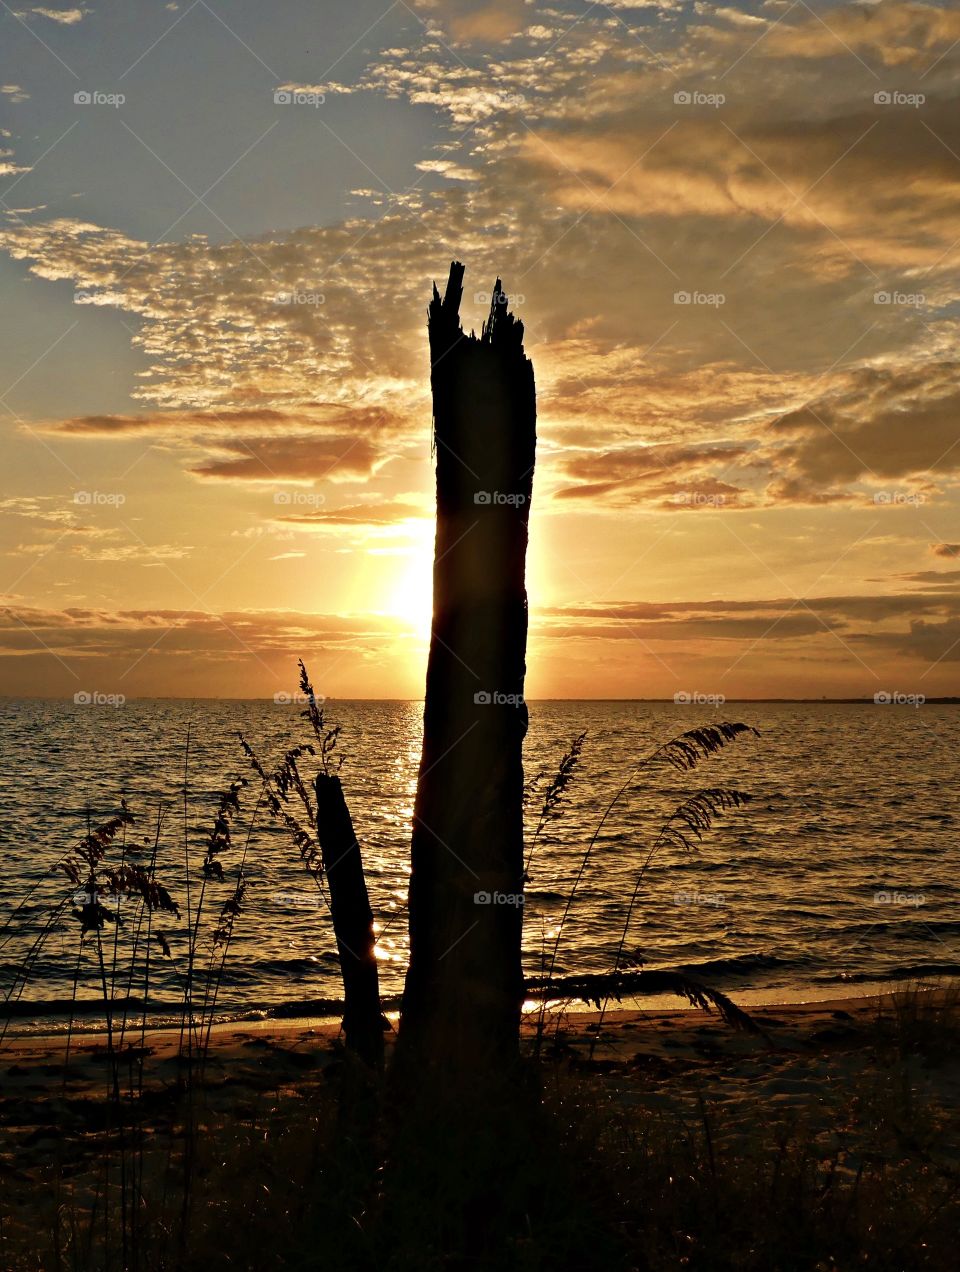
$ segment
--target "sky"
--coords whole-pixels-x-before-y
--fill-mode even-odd
[[[425,306],[455,257],[467,264],[463,325],[479,329],[497,275],[524,323],[538,388],[538,448],[528,569],[531,616],[528,697],[929,697],[960,692],[960,291],[960,11],[936,4],[533,0],[197,0],[35,5],[0,2],[0,694],[266,697],[294,689],[299,656],[326,698],[421,696],[429,630],[433,481]]]

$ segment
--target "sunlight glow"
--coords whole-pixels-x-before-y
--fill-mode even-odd
[[[406,524],[414,539],[408,551],[396,558],[397,574],[387,598],[385,612],[396,617],[409,626],[417,637],[424,641],[429,639],[431,627],[432,601],[433,525],[426,521],[412,521]]]

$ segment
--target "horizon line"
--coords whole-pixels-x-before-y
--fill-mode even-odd
[[[524,698],[524,704],[567,702],[595,703],[600,702],[658,704],[678,706],[719,707],[729,704],[806,704],[919,706],[924,705],[960,705],[960,695],[939,695],[927,697],[915,696],[920,702],[877,701],[874,697],[839,696],[835,697],[754,697],[726,696],[720,701],[678,701],[673,697],[572,696]],[[267,696],[213,695],[179,695],[140,694],[122,697],[124,702],[258,702],[282,707],[305,705],[299,702],[279,702]],[[317,701],[324,704],[335,702],[384,702],[423,703],[424,697],[382,697],[348,696],[338,697],[317,695]],[[90,705],[74,702],[70,696],[51,694],[24,694],[0,693],[0,700],[66,702],[75,705]]]

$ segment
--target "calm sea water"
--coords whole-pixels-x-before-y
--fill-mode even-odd
[[[720,718],[745,720],[763,735],[736,742],[693,773],[647,768],[608,821],[578,892],[560,950],[558,973],[611,968],[637,871],[665,818],[684,797],[706,786],[731,786],[753,794],[751,804],[719,821],[697,854],[666,850],[648,867],[628,946],[651,968],[682,968],[744,1001],[821,995],[890,980],[960,973],[960,781],[960,708],[943,706],[729,703],[722,709],[630,702],[531,703],[526,773],[553,769],[573,735],[587,729],[583,760],[561,816],[540,839],[525,907],[525,957],[528,974],[537,975],[586,845],[609,799],[645,754],[680,731]],[[137,840],[151,835],[159,803],[167,807],[157,875],[184,904],[182,781],[189,728],[188,822],[195,865],[222,786],[248,773],[236,739],[239,729],[270,762],[304,732],[298,706],[258,702],[131,701],[119,708],[0,698],[0,924],[36,883],[30,902],[0,936],[0,990],[5,996],[21,960],[58,900],[75,890],[51,868],[85,830],[88,808],[95,823],[111,815],[122,790],[137,818]],[[285,833],[262,814],[249,838],[247,901],[230,952],[217,1009],[223,1016],[320,1014],[340,993],[330,918]],[[421,736],[421,702],[334,702],[327,706],[328,719],[343,724],[343,781],[364,853],[372,904],[379,924],[382,989],[399,993],[407,956],[405,902],[411,819]],[[19,1030],[63,1019],[77,972],[79,924],[69,913],[47,939],[14,1023]],[[183,927],[163,916],[174,962],[153,964],[152,991],[159,1014],[178,999],[176,972],[187,945]],[[91,1000],[101,991],[90,941],[78,968],[77,997]],[[246,818],[235,831],[234,854],[223,861],[229,883],[210,888],[218,903],[229,894],[246,831]]]

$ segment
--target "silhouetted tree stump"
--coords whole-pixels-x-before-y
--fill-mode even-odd
[[[454,261],[442,300],[435,285],[429,315],[437,489],[433,624],[427,673],[423,744],[414,815],[409,899],[410,961],[402,1007],[400,1053],[444,1077],[501,1071],[517,1056],[523,989],[521,959],[523,852],[521,752],[528,714],[523,700],[527,622],[525,565],[535,452],[536,407],[533,368],[523,349],[523,325],[510,314],[498,278],[487,322],[478,336],[462,332],[459,316],[464,266]]]
[[[343,1023],[346,1045],[368,1064],[378,1068],[383,1064],[383,1022],[380,1004],[372,910],[369,903],[360,850],[339,777],[319,772],[316,779],[317,828],[323,866],[329,890],[332,919],[340,960],[345,1002]]]

